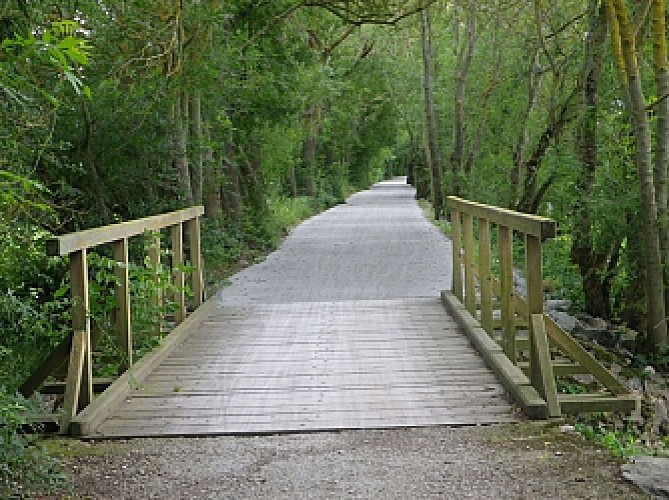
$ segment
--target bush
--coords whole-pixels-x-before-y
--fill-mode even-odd
[[[22,429],[28,425],[25,415],[32,410],[37,411],[32,403],[17,395],[13,395],[0,386],[0,497],[21,496],[38,490],[42,493],[55,491],[64,487],[66,483],[65,477],[58,463],[48,455],[44,449],[38,445],[35,437],[21,433]]]

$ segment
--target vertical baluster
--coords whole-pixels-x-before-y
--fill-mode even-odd
[[[527,293],[528,315],[529,319],[535,314],[543,314],[542,255],[540,238],[528,234],[525,241],[526,259]],[[540,363],[535,347],[535,343],[532,337],[535,331],[530,323],[530,335],[532,340],[530,343],[530,378],[533,386],[539,390],[543,384],[542,380]]]
[[[461,213],[457,210],[453,209],[451,213],[452,237],[453,269],[453,293],[462,303],[464,298],[463,293],[462,271],[461,238]]]
[[[187,222],[188,233],[189,237],[190,257],[190,262],[193,269],[191,276],[192,286],[194,294],[194,303],[195,307],[199,307],[203,303],[204,297],[203,264],[201,254],[200,218],[196,217]]]
[[[493,332],[493,315],[492,292],[491,259],[490,224],[487,219],[478,219],[479,229],[479,269],[481,302],[481,326],[490,336]]]
[[[63,409],[60,425],[61,432],[66,433],[72,418],[93,400],[91,334],[89,312],[87,250],[83,249],[70,255],[70,270],[71,294],[73,302],[72,321],[73,333]]]
[[[150,237],[152,241],[148,251],[148,256],[153,269],[154,269],[154,285],[156,293],[154,305],[156,308],[158,316],[157,321],[157,329],[156,333],[159,335],[162,334],[163,320],[162,308],[163,308],[162,286],[160,273],[161,259],[161,246],[160,233],[156,232],[152,232]]]
[[[185,295],[184,289],[185,285],[185,278],[182,268],[184,260],[183,257],[183,227],[182,223],[178,223],[170,228],[172,244],[172,269],[173,283],[175,288],[174,299],[177,308],[175,314],[175,321],[178,325],[186,318]]]
[[[115,275],[117,281],[115,287],[116,309],[116,315],[115,320],[119,346],[124,357],[124,365],[122,368],[126,369],[133,365],[131,314],[129,274],[128,265],[129,267],[128,249],[128,238],[123,238],[112,243],[113,257],[116,262]]]
[[[468,213],[463,213],[464,252],[465,293],[464,299],[466,308],[474,318],[476,316],[476,304],[475,281],[475,269],[473,223],[473,216]]]
[[[499,244],[501,298],[500,296],[503,333],[503,348],[506,355],[515,365],[517,361],[516,334],[515,311],[515,292],[513,282],[513,235],[512,231],[509,227],[498,225],[499,235]]]

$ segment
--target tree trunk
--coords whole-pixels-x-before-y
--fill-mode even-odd
[[[303,143],[303,160],[305,168],[304,183],[305,194],[311,197],[315,197],[317,193],[317,180],[316,182],[317,173],[317,111],[314,105],[306,112],[306,137]]]
[[[453,136],[453,151],[451,157],[452,185],[452,192],[456,195],[462,194],[462,188],[461,184],[465,159],[465,105],[467,80],[473,59],[476,34],[476,20],[474,6],[471,2],[467,10],[465,40],[462,47],[458,48],[457,61],[458,59],[454,103]]]
[[[598,163],[598,88],[601,76],[607,30],[606,7],[597,8],[598,0],[591,0],[589,6],[590,25],[586,39],[585,55],[580,80],[580,110],[581,120],[578,127],[576,149],[581,164],[579,174],[576,180],[576,201],[573,218],[574,226],[571,254],[572,259],[577,265],[582,278],[585,297],[585,308],[587,313],[593,316],[608,319],[611,313],[610,283],[611,278],[608,264],[611,256],[609,251],[597,251],[594,247],[591,231],[591,212],[590,201]]]
[[[191,178],[188,157],[188,98],[186,92],[180,92],[173,106],[173,122],[175,136],[176,152],[175,164],[178,176],[179,185],[178,190],[181,205],[185,206],[189,206],[193,205],[193,193],[191,185]]]
[[[194,160],[192,170],[192,184],[193,200],[195,204],[200,205],[203,201],[203,190],[205,143],[203,133],[202,119],[201,98],[200,93],[196,92],[191,101],[191,127],[193,139],[194,151]]]
[[[644,276],[646,288],[647,314],[648,322],[646,330],[650,344],[655,348],[659,348],[667,344],[667,327],[665,313],[664,284],[655,193],[653,160],[649,119],[647,113],[641,75],[637,59],[634,35],[624,0],[607,0],[607,6],[614,14],[619,34],[624,66],[620,73],[626,76],[624,84],[629,91],[630,119],[633,127],[635,144],[635,160],[642,199],[641,214],[644,237]]]
[[[241,220],[241,178],[239,168],[236,159],[234,148],[230,138],[223,149],[221,156],[221,169],[222,175],[221,192],[224,215],[232,220]]]
[[[656,90],[659,99],[654,108],[657,118],[655,164],[654,176],[659,227],[660,248],[664,274],[665,287],[669,280],[669,230],[667,188],[667,172],[669,161],[669,71],[667,61],[666,25],[665,16],[666,0],[652,0],[652,28]],[[665,312],[669,307],[669,293],[665,290]]]
[[[432,42],[430,8],[426,7],[421,13],[421,34],[423,69],[423,81],[426,127],[426,158],[431,175],[432,197],[435,218],[439,219],[445,212],[443,202],[441,156],[438,148],[436,119],[434,109],[431,81],[432,71]]]
[[[96,162],[93,144],[95,133],[95,128],[88,103],[84,99],[82,103],[85,126],[85,150],[84,154],[86,167],[90,174],[93,191],[95,194],[95,199],[101,219],[101,225],[108,224],[110,221],[109,209],[106,203]]]
[[[203,188],[203,200],[205,208],[205,217],[212,219],[217,219],[221,218],[223,214],[223,210],[221,194],[221,175],[215,164],[213,151],[211,145],[211,134],[209,126],[205,123],[203,127],[203,133],[205,142],[204,153],[204,171],[203,176],[205,180]]]

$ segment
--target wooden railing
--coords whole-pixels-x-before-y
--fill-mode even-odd
[[[93,371],[91,329],[89,302],[88,252],[91,248],[111,243],[113,258],[116,262],[115,271],[116,281],[114,293],[116,298],[115,327],[125,369],[133,365],[133,349],[129,271],[129,238],[150,232],[153,242],[148,253],[157,273],[160,260],[160,230],[169,229],[171,244],[171,268],[175,294],[173,299],[176,304],[174,323],[180,323],[186,316],[186,309],[184,261],[184,232],[188,235],[191,284],[194,297],[192,307],[199,307],[204,299],[203,273],[200,240],[200,218],[204,212],[203,207],[198,206],[169,213],[82,231],[52,238],[47,241],[47,253],[52,256],[69,256],[71,294],[73,302],[72,319],[72,333],[70,341],[56,350],[60,356],[53,354],[22,388],[23,393],[32,392],[48,377],[67,352],[68,362],[63,409],[60,422],[61,431],[65,432],[74,416],[93,401]]]
[[[635,408],[638,402],[636,398],[629,397],[630,391],[621,383],[573,338],[544,313],[544,300],[542,266],[542,242],[556,236],[556,223],[547,218],[481,204],[455,197],[447,197],[447,204],[451,215],[453,251],[453,295],[488,336],[497,340],[497,327],[501,327],[501,350],[513,366],[511,370],[500,365],[502,376],[522,385],[522,368],[529,377],[529,383],[546,403],[546,417],[559,417],[563,411],[628,411]],[[601,393],[576,397],[557,395],[556,374],[590,373],[613,395],[612,399]],[[514,286],[514,239],[524,244],[526,297],[520,296]],[[528,361],[519,362],[520,343],[528,354]],[[569,364],[551,359],[554,352],[568,359]],[[528,330],[529,338],[520,340],[518,335],[521,328]],[[492,231],[495,226],[497,231],[495,245]],[[495,319],[494,311],[499,310],[501,318]],[[481,341],[481,345],[490,346],[489,341]],[[499,359],[492,352],[490,360]],[[478,230],[477,239],[474,231],[477,224]],[[493,273],[493,261],[498,265]]]

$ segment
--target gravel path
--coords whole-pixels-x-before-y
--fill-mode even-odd
[[[194,439],[142,439],[127,441],[88,443],[70,442],[66,462],[78,496],[69,498],[115,499],[459,499],[640,499],[648,497],[620,479],[618,465],[607,452],[592,447],[577,436],[567,435],[530,423],[514,425],[449,428],[434,427],[424,428],[282,435],[258,437],[222,437]]]
[[[426,220],[415,199],[415,189],[405,183],[405,178],[378,183],[372,189],[355,194],[348,201],[307,220],[295,229],[279,248],[262,262],[246,269],[231,278],[232,285],[221,290],[219,297],[221,305],[242,306],[257,304],[357,300],[375,300],[424,297],[439,297],[440,291],[451,288],[451,242]]]
[[[621,481],[617,462],[607,453],[575,437],[531,422],[517,424],[459,427],[435,427],[291,434],[256,437],[225,436],[208,438],[142,439],[98,442],[58,441],[54,443],[72,480],[73,492],[53,498],[129,499],[418,499],[426,498],[619,499],[648,498],[632,486]],[[219,296],[221,305],[246,305],[306,301],[325,301],[433,297],[450,286],[450,243],[426,221],[415,202],[413,189],[397,179],[353,196],[346,205],[333,208],[297,227],[277,252],[263,262],[236,275]]]

